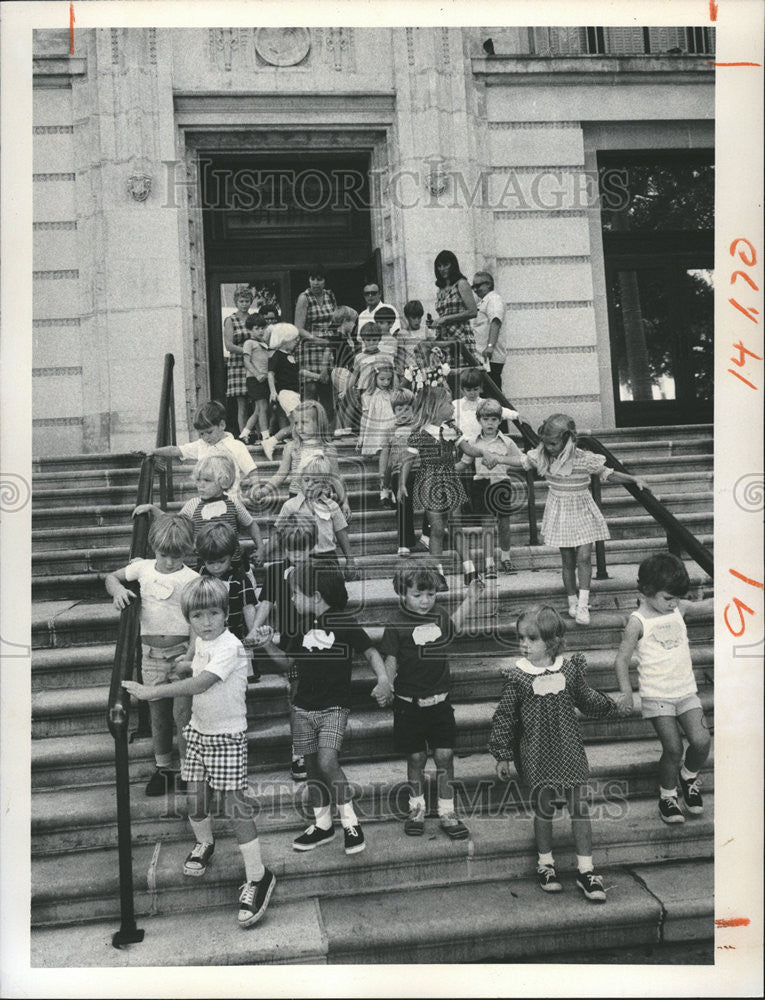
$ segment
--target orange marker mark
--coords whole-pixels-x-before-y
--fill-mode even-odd
[[[710,20],[714,22],[717,20],[718,9],[718,5],[714,0],[710,0],[709,4],[709,8]]]
[[[729,572],[736,577],[744,582],[753,586],[759,589],[765,589],[765,585],[763,583],[747,577],[735,570],[731,568]]]
[[[743,66],[758,67],[762,64],[755,62],[721,62],[707,61],[707,65],[713,65],[717,67],[736,67]]]
[[[746,926],[750,924],[749,918],[728,918],[730,919],[721,918],[719,919],[715,919],[715,925],[718,927],[731,927]]]
[[[73,4],[74,3],[70,2],[70,55],[74,55],[74,30],[75,18]]]

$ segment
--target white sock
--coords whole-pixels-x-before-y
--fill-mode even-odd
[[[338,803],[338,811],[340,816],[341,824],[344,828],[355,826],[358,826],[358,820],[351,802]]]
[[[421,535],[421,540],[423,544],[426,548],[429,548],[430,544],[430,537],[424,534]]]
[[[447,814],[455,812],[454,799],[443,799],[439,798],[437,807],[438,811],[438,816],[442,817]]]
[[[579,589],[578,602],[579,607],[587,608],[589,603],[590,590]]]
[[[465,574],[474,573],[475,571],[475,566],[473,561],[468,559],[469,560],[463,560],[463,569]]]
[[[576,610],[577,606],[577,595],[568,595],[568,602],[569,610]]]
[[[315,825],[318,829],[325,830],[329,830],[332,826],[331,806],[325,805],[314,809]]]
[[[439,562],[437,565],[437,569],[438,573],[442,576],[445,576],[442,563]]]
[[[677,788],[670,789],[666,789],[660,786],[660,796],[662,799],[677,798]]]
[[[195,820],[189,817],[189,821],[197,843],[214,843],[214,836],[212,830],[212,816],[208,815],[201,820]]]
[[[495,562],[494,558],[490,556],[485,556],[485,566],[487,571],[495,566]]]
[[[579,873],[584,873],[593,871],[593,865],[592,856],[581,856],[577,855],[577,865]]]
[[[171,767],[172,763],[172,753],[160,754],[155,753],[155,761],[157,767],[167,769]]]
[[[698,775],[698,771],[694,772],[686,768],[685,764],[682,764],[680,770],[680,775],[684,781],[689,781],[695,779]]]
[[[552,852],[545,852],[547,853],[538,852],[538,863],[540,866],[544,865],[554,867],[554,861]]]
[[[263,865],[259,840],[256,835],[254,839],[244,844],[238,844],[242,854],[245,866],[245,877],[247,882],[258,882],[264,877],[265,869]]]
[[[500,549],[500,556],[503,561],[511,561],[511,554],[510,550]]]
[[[410,811],[416,809],[426,809],[425,797],[424,795],[414,796],[410,795],[409,800],[409,807]]]

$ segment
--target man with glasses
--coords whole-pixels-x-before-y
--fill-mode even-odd
[[[489,374],[498,389],[502,390],[502,373],[507,354],[506,342],[502,329],[505,313],[505,305],[499,293],[494,290],[494,279],[488,271],[477,271],[474,276],[472,286],[477,302],[477,316],[471,321],[478,350],[484,360],[489,362]]]
[[[357,339],[360,343],[359,332],[365,324],[375,320],[375,315],[380,308],[385,307],[393,310],[395,319],[389,332],[394,335],[400,330],[400,324],[399,315],[395,307],[382,301],[379,285],[374,281],[370,281],[363,287],[363,294],[366,308],[359,314],[357,328]]]

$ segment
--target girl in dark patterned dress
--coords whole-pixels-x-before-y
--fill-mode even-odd
[[[250,338],[250,332],[245,325],[254,296],[250,287],[240,287],[235,290],[234,300],[237,311],[224,320],[223,334],[225,347],[228,352],[226,396],[236,401],[237,409],[238,434],[245,428],[247,421],[247,387],[246,383],[247,373],[244,366],[244,353],[243,346],[246,340]]]
[[[498,761],[497,773],[504,781],[510,777],[510,762],[514,760],[520,778],[530,791],[538,856],[537,873],[540,887],[546,892],[559,892],[563,889],[556,874],[552,852],[552,821],[555,799],[563,792],[570,816],[578,866],[577,884],[589,901],[606,902],[602,878],[593,871],[591,826],[587,801],[588,764],[575,713],[577,707],[586,717],[603,718],[620,714],[615,701],[589,686],[585,677],[586,661],[582,653],[576,652],[567,657],[563,656],[565,625],[557,611],[549,606],[536,606],[523,613],[517,621],[522,657],[502,671],[506,681],[500,701],[493,718],[489,749]]]

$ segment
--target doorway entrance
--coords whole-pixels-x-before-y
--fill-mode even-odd
[[[333,291],[338,303],[363,308],[362,287],[369,278],[379,279],[379,254],[372,251],[369,191],[369,156],[362,154],[214,155],[200,157],[207,288],[210,381],[213,398],[225,399],[226,352],[223,340],[223,321],[235,310],[233,298],[236,287],[249,286],[254,294],[253,311],[264,305],[275,306],[281,320],[292,321],[297,297],[307,286],[310,265],[321,263],[327,272],[326,287]]]

